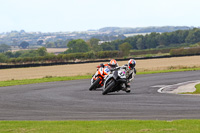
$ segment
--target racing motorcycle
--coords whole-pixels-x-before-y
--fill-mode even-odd
[[[107,77],[104,83],[104,87],[102,93],[104,95],[108,93],[122,90],[122,89],[126,82],[126,77],[125,73],[126,75],[125,71],[124,71],[118,67],[119,68],[115,68],[111,74]]]
[[[104,84],[105,79],[110,73],[110,69],[106,67],[99,67],[98,69],[97,67],[97,72],[93,75],[91,81],[91,85],[89,89],[90,91],[95,90],[98,88],[102,87]]]

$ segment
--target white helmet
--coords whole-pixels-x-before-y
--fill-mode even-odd
[[[135,67],[136,63],[137,62],[133,59],[131,59],[128,61],[128,65],[129,69],[133,69]]]
[[[112,67],[118,67],[118,64],[115,59],[111,59],[109,65]]]

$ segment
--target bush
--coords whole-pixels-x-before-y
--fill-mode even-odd
[[[7,60],[7,63],[13,63],[13,64],[17,63],[16,59],[18,58],[11,58]]]
[[[176,55],[195,55],[200,54],[200,47],[195,47],[197,48],[186,48],[174,49],[170,50],[170,55],[173,55],[171,56]]]
[[[95,59],[96,57],[95,53],[92,51],[90,52],[84,53],[85,60],[86,59]]]
[[[120,57],[120,52],[118,51],[102,51],[98,52],[94,55],[96,55],[96,58],[101,58],[99,59],[105,58],[109,58]]]
[[[24,57],[26,58],[22,58],[22,63],[25,63],[33,61],[32,60],[32,58],[30,57]]]
[[[130,52],[130,55],[139,55],[152,54],[165,53],[169,53],[171,49],[149,49],[147,50],[137,50]]]
[[[1,63],[6,62],[7,58],[8,59],[4,54],[0,54],[0,61]]]

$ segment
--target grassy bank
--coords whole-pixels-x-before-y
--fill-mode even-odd
[[[196,90],[195,92],[199,94],[200,94],[200,84],[198,84],[195,86]]]
[[[195,86],[196,90],[195,91],[191,93],[186,93],[189,94],[200,94],[200,84],[198,84]]]
[[[0,81],[0,87],[10,86],[19,85],[29,84],[40,83],[49,82],[62,81],[75,80],[86,79],[90,79],[92,75],[86,75],[82,76],[77,76],[61,77],[57,77],[47,76],[43,78],[33,79],[17,80]],[[146,74],[164,73],[170,72],[174,72],[191,71],[195,71],[200,70],[200,68],[186,68],[184,69],[178,69],[164,70],[154,71],[150,71],[138,72],[137,75]]]
[[[180,93],[183,94],[200,94],[200,84],[196,84],[198,85],[195,85],[196,90],[194,92],[190,92]]]
[[[199,133],[200,129],[200,120],[185,120],[167,121],[149,120],[145,121],[141,120],[118,120],[110,121],[112,120],[107,120],[105,121],[0,121],[0,132],[3,133],[57,133],[55,132],[64,133],[116,133],[147,133],[145,132],[152,133],[163,133],[167,132],[172,133]]]
[[[16,80],[0,81],[0,87],[8,86],[21,85],[28,84],[41,83],[48,82],[63,81],[74,80],[87,79],[91,78],[91,75],[86,75],[84,76],[77,76],[61,77],[54,77],[48,76],[43,78],[33,79],[17,80]]]

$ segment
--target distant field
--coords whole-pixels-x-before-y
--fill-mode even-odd
[[[46,48],[48,53],[59,53],[63,52],[67,50],[67,48]],[[12,52],[15,52],[21,50],[31,50],[29,49],[13,49]],[[36,47],[36,49],[37,49],[37,48]]]
[[[128,34],[124,34],[124,36],[129,37],[139,35],[143,35],[150,34],[150,32],[148,33],[136,33]]]
[[[5,69],[0,70],[1,75],[0,76],[0,81],[10,80],[15,79],[15,80],[20,79],[27,79],[42,78],[48,76],[69,76],[84,75],[91,74],[95,73],[96,69],[96,66],[100,64],[101,63],[87,63],[85,64],[62,65],[52,66],[39,67],[25,68]],[[136,68],[138,72],[149,71],[149,70],[153,71],[158,70],[177,69],[187,67],[200,67],[200,56],[189,56],[187,57],[176,57],[172,58],[156,59],[140,60],[136,60],[137,62]],[[120,65],[126,64],[128,60],[126,61],[122,61],[117,63]]]
[[[59,53],[63,52],[67,50],[67,48],[47,48],[47,52],[52,53]]]

